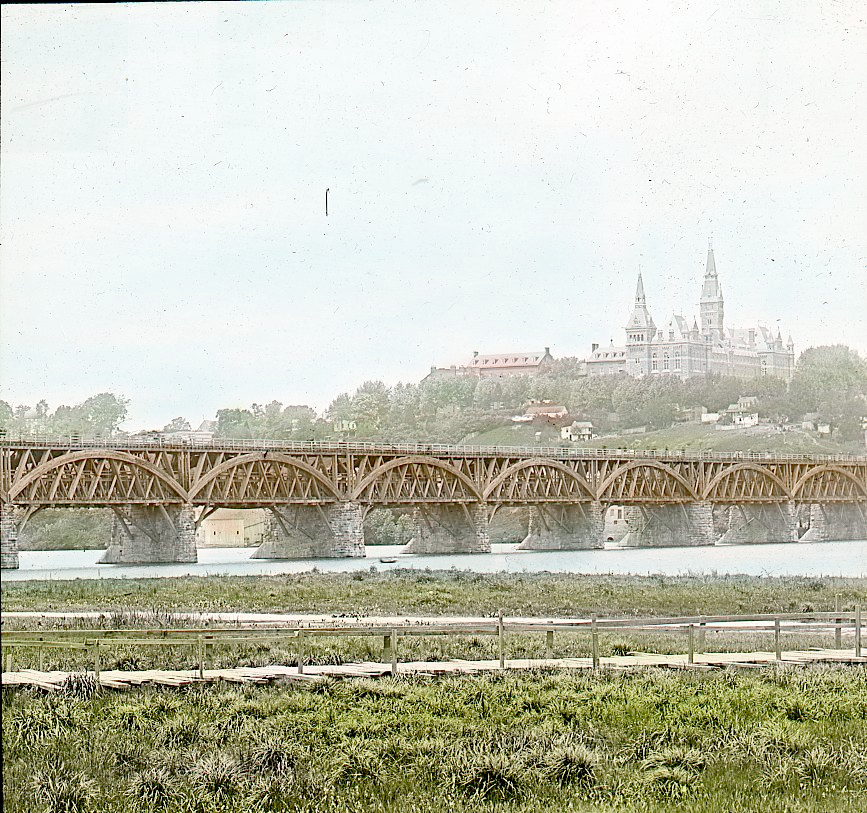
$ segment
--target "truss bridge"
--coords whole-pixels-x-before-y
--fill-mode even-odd
[[[651,546],[867,538],[867,457],[605,450],[342,443],[290,443],[263,441],[219,441],[204,445],[167,443],[157,439],[137,441],[0,440],[0,500],[2,504],[2,566],[17,567],[17,536],[34,513],[45,508],[101,508],[113,511],[112,535],[104,562],[196,561],[195,534],[198,524],[220,507],[266,510],[266,531],[258,557],[279,558],[364,555],[364,517],[372,507],[390,507],[411,514],[415,531],[409,551],[432,553],[488,551],[497,515],[518,516],[526,528],[522,548],[551,550],[603,547],[607,543]]]

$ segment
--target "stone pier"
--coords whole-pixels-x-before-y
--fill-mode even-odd
[[[713,507],[708,501],[678,505],[650,506],[631,506],[626,508],[625,515],[629,530],[620,542],[625,546],[630,547],[659,547],[708,546],[716,544],[716,535],[714,525]]]
[[[599,501],[586,504],[564,506],[531,506],[529,510],[528,532],[518,549],[531,550],[565,550],[600,549],[604,547],[603,528],[603,510]]]
[[[798,514],[797,507],[793,502],[786,503],[731,505],[728,510],[728,527],[719,541],[720,544],[753,544],[798,542]]]
[[[403,553],[424,554],[471,553],[488,553],[491,549],[488,528],[487,505],[480,503],[465,505],[417,506],[412,513],[416,531],[413,537],[403,550]]]
[[[0,508],[0,569],[15,569],[19,568],[18,553],[18,524],[15,508],[4,504]]]
[[[363,508],[359,503],[343,502],[322,506],[295,506],[273,507],[267,512],[262,543],[250,558],[257,559],[349,558],[360,558],[365,556],[363,521]]]
[[[192,506],[146,506],[134,505],[113,509],[115,514],[112,525],[110,544],[100,561],[104,564],[170,563],[192,563],[197,561],[194,510]]]
[[[799,538],[801,542],[859,540],[867,539],[867,519],[864,508],[855,503],[832,503],[828,504],[809,504],[809,511],[808,530]]]

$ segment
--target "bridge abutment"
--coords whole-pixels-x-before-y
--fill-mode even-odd
[[[798,542],[798,511],[794,502],[787,503],[730,505],[728,512],[728,527],[719,541],[720,544],[760,544]]]
[[[113,509],[115,514],[112,526],[109,546],[99,562],[105,564],[192,563],[197,562],[196,538],[196,527],[193,507],[189,505],[151,506],[132,505]]]
[[[403,553],[424,554],[471,553],[488,553],[491,549],[488,527],[488,519],[487,506],[481,502],[467,505],[443,505],[416,507],[413,512],[415,532],[413,537],[403,550]]]
[[[553,507],[531,506],[529,511],[528,534],[518,547],[523,550],[566,550],[599,549],[604,547],[603,529],[604,523],[604,513],[600,502],[596,501],[592,503]]]
[[[362,505],[352,502],[342,502],[323,506],[288,506],[271,508],[266,516],[262,543],[250,558],[256,559],[350,558],[365,557]]]
[[[15,509],[3,504],[0,508],[0,569],[15,569],[19,568],[18,547],[18,524]]]

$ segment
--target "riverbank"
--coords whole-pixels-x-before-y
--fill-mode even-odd
[[[351,574],[313,572],[275,576],[222,576],[144,579],[109,579],[54,582],[32,581],[3,583],[2,610],[117,612],[140,611],[187,612],[261,612],[302,614],[494,616],[501,609],[509,616],[585,617],[590,616],[711,615],[834,610],[839,593],[840,609],[852,609],[855,603],[867,604],[867,578],[804,577],[579,575],[554,573],[484,574],[461,571],[392,570],[385,572],[357,571]]]

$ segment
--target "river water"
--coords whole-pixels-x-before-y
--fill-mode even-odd
[[[3,570],[3,581],[173,577],[217,575],[265,575],[306,572],[316,569],[322,572],[349,572],[374,568],[380,571],[401,568],[441,570],[456,569],[483,573],[502,572],[545,572],[684,575],[691,574],[726,574],[867,577],[867,542],[859,541],[676,548],[637,548],[573,551],[517,551],[517,544],[493,544],[490,554],[401,555],[401,546],[368,546],[365,559],[260,560],[250,558],[256,548],[199,548],[197,564],[97,565],[104,551],[24,551],[19,554],[19,570]],[[382,558],[397,560],[393,563],[383,563]]]

